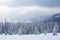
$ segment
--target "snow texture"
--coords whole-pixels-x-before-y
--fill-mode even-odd
[[[60,33],[57,34],[59,35],[54,35],[54,37],[52,33],[47,33],[47,35],[43,34],[37,35],[31,34],[33,35],[0,35],[0,40],[60,40]]]

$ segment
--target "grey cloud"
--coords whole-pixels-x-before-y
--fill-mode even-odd
[[[37,5],[47,7],[60,7],[60,0],[17,0],[10,3],[5,4],[7,5],[12,6],[26,6]]]

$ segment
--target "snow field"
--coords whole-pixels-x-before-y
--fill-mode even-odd
[[[58,33],[57,37],[56,35],[54,36],[53,37],[52,33],[48,33],[47,35],[42,34],[38,35],[33,35],[35,34],[29,35],[0,35],[0,40],[60,40],[60,33]]]

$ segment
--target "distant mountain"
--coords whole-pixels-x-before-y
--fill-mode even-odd
[[[35,22],[39,22],[48,21],[46,22],[50,21],[54,21],[59,22],[60,20],[60,13],[56,13],[56,14],[48,16],[49,15],[41,17],[33,18],[27,21]]]
[[[48,17],[47,21],[54,21],[59,22],[60,20],[60,13],[57,13],[53,15],[49,17]]]

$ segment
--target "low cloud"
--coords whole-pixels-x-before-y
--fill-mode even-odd
[[[15,19],[13,20],[18,19],[18,16],[21,17],[19,16],[23,17],[21,16],[26,17],[22,15],[26,15],[27,12],[29,15],[29,11],[30,12],[36,12],[36,14],[40,13],[38,14],[42,15],[41,14],[45,15],[44,14],[46,15],[49,14],[50,15],[55,13],[60,12],[60,7],[56,8],[57,7],[53,8],[49,8],[40,6],[35,5],[33,6],[25,6],[13,7],[8,6],[4,5],[0,5],[0,19],[7,19],[5,18],[10,19],[8,18],[13,19]],[[35,11],[39,11],[37,12]],[[31,14],[33,13],[30,13]]]

